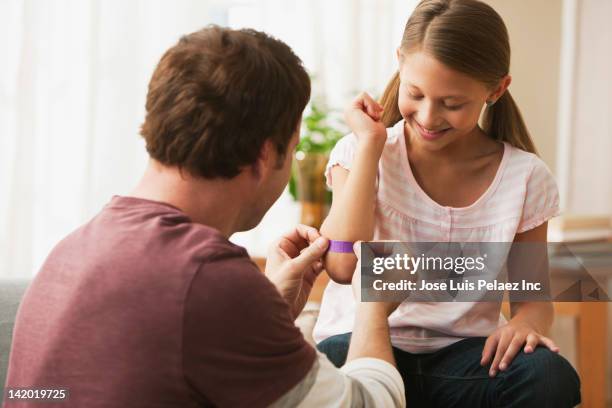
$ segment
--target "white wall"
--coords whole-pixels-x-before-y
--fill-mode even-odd
[[[502,17],[508,29],[512,54],[510,72],[513,78],[510,91],[520,109],[537,148],[542,158],[554,173],[556,166],[559,66],[561,43],[561,16],[562,4],[561,0],[534,1],[530,0],[486,0]]]
[[[605,0],[580,0],[578,4],[576,51],[575,82],[570,136],[571,135],[568,165],[570,169],[568,184],[567,209],[574,212],[596,214],[602,213],[612,215],[612,40],[612,29],[610,22],[612,15],[612,2]]]

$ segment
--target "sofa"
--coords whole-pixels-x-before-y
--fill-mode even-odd
[[[12,336],[15,318],[19,304],[29,283],[29,279],[4,278],[0,278],[0,402],[3,399],[4,389]]]

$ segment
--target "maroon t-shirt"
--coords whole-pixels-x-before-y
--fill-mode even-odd
[[[115,197],[96,217],[60,242],[50,255],[27,291],[17,314],[6,387],[67,388],[70,397],[60,406],[81,407],[138,407],[263,406],[272,403],[299,382],[311,368],[316,355],[294,324],[287,304],[269,281],[249,258],[244,248],[232,244],[216,230],[193,222],[177,208],[166,204],[130,197]],[[6,407],[28,406],[11,402]]]

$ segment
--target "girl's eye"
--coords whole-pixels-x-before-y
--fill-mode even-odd
[[[443,106],[448,110],[455,111],[461,109],[463,106],[463,104],[459,105],[451,106]]]
[[[460,109],[466,104],[459,104],[461,105],[457,105],[451,106],[443,105],[445,109],[452,111],[455,111]],[[409,92],[408,93],[408,97],[413,100],[419,100],[423,99],[423,96],[421,95],[416,95]]]

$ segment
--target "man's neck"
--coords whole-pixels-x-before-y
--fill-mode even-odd
[[[130,195],[131,196],[170,204],[180,209],[194,222],[206,225],[216,229],[227,238],[240,229],[241,223],[241,202],[234,197],[244,197],[244,192],[239,179],[226,180],[222,179],[207,180],[199,178],[195,178],[185,171],[179,172],[178,168],[164,166],[151,159],[142,178]]]

